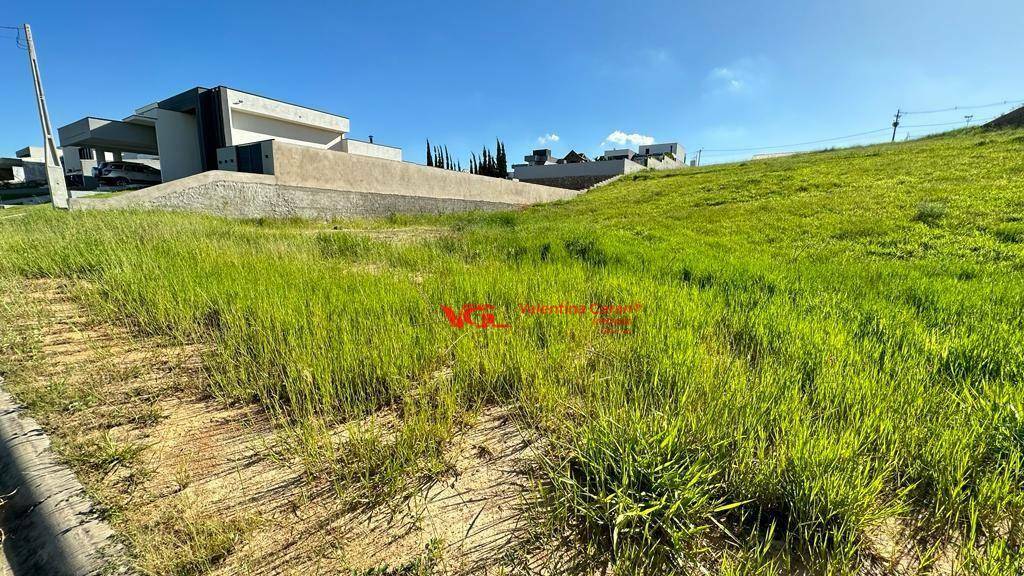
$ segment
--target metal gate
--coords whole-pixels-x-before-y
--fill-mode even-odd
[[[236,146],[237,160],[237,171],[242,172],[261,174],[264,172],[263,166],[262,143],[253,143],[255,144],[242,145]]]

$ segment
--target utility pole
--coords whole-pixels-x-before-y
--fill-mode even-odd
[[[965,115],[964,117],[966,122],[966,126],[969,127],[970,125],[970,123],[973,117],[973,114],[969,115]]]
[[[895,140],[896,132],[899,125],[899,121],[901,117],[901,111],[899,108],[896,114],[895,118],[892,124],[893,129],[892,140],[890,141],[894,142]]]
[[[696,166],[698,167],[700,166],[701,154],[703,149],[702,148],[697,150]]]
[[[47,178],[52,203],[54,207],[66,209],[69,207],[69,196],[64,176],[64,171],[59,161],[58,151],[53,135],[41,80],[35,48],[30,26],[26,23],[24,29],[36,94],[41,126],[43,131],[44,143],[44,154]]]

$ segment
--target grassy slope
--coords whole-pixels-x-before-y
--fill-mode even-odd
[[[662,571],[699,563],[729,574],[802,566],[839,573],[863,569],[890,539],[912,548],[911,565],[933,556],[975,572],[1009,573],[1020,550],[1024,518],[1024,338],[1021,324],[1024,307],[1024,131],[968,131],[922,141],[627,178],[570,202],[511,213],[349,223],[357,232],[298,222],[239,222],[172,214],[59,213],[39,208],[0,223],[0,271],[14,275],[80,277],[92,281],[83,296],[106,313],[132,318],[142,329],[213,341],[219,351],[208,359],[220,394],[260,402],[286,416],[312,466],[353,482],[398,490],[409,477],[439,471],[441,447],[477,407],[490,402],[520,406],[524,421],[552,442],[541,501],[551,529],[622,573]],[[635,303],[644,304],[632,336],[601,335],[587,317],[520,315],[522,303]],[[438,307],[490,302],[511,330],[457,332],[448,325]],[[343,446],[331,445],[325,427],[394,406],[403,423],[392,436],[364,429]],[[427,225],[441,230],[411,242],[382,241],[388,229]]]

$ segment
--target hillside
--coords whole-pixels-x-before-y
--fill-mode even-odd
[[[1009,574],[1023,571],[1024,493],[1024,131],[969,129],[911,142],[627,177],[570,201],[515,212],[337,222],[239,221],[161,212],[61,213],[37,206],[0,219],[0,283],[7,288],[0,339],[8,358],[0,366],[18,395],[50,420],[54,435],[75,436],[59,421],[95,412],[96,402],[38,402],[60,382],[26,376],[39,349],[14,328],[26,314],[21,298],[55,284],[94,318],[126,326],[139,339],[161,337],[202,350],[203,391],[222,405],[253,408],[279,439],[274,459],[302,467],[296,478],[327,490],[345,509],[387,509],[486,464],[460,465],[466,438],[499,417],[514,423],[529,449],[516,476],[522,487],[509,545],[474,560],[448,536],[428,539],[429,562],[409,551],[387,557],[390,573],[460,573],[478,569],[523,571],[540,563],[558,572],[590,573],[610,565],[616,574],[700,573],[729,574]],[[225,571],[237,549],[259,557],[261,529],[231,525],[229,542],[178,573]],[[142,530],[129,514],[114,518],[139,563],[165,567],[145,544],[183,537],[171,527]],[[147,424],[100,419],[80,441],[146,447]],[[452,326],[465,304],[492,305],[493,327]],[[87,458],[73,463],[100,495],[123,492]],[[384,561],[347,562],[356,553],[347,549],[333,569],[366,569]],[[477,526],[469,513],[465,538]]]

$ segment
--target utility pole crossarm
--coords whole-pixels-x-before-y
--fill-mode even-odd
[[[45,165],[48,185],[52,203],[56,208],[69,208],[69,196],[64,176],[63,168],[60,163],[58,150],[53,135],[44,93],[33,39],[30,26],[26,23],[24,29],[36,94],[41,126],[43,131]]]

